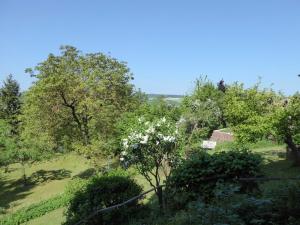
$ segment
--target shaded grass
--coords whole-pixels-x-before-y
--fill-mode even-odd
[[[62,193],[66,185],[73,176],[79,175],[91,168],[89,161],[84,158],[73,153],[65,155],[58,156],[48,161],[36,163],[31,166],[26,168],[26,172],[28,177],[29,183],[28,185],[24,186],[22,180],[22,167],[18,164],[13,164],[9,166],[9,173],[4,173],[4,171],[0,171],[3,177],[2,177],[0,185],[0,207],[5,208],[7,213],[14,212],[19,209],[52,197]]]

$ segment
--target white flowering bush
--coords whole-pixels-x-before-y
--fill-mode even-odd
[[[175,163],[177,156],[177,152],[178,134],[176,126],[165,118],[158,119],[151,122],[139,117],[136,125],[123,140],[122,143],[122,150],[120,157],[120,161],[127,166],[134,165],[137,169],[139,173],[145,177],[152,187],[156,187],[160,185],[163,179],[163,176],[168,177],[171,168]]]

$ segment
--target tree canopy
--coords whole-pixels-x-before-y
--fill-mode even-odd
[[[88,155],[94,148],[101,152],[101,143],[113,136],[115,129],[115,121],[121,114],[131,108],[136,102],[134,87],[130,82],[133,78],[132,74],[126,64],[101,53],[95,53],[83,54],[73,46],[61,46],[61,54],[57,56],[50,54],[46,60],[40,63],[33,69],[25,70],[37,79],[33,85],[25,95],[25,101],[23,109],[23,139],[29,140],[35,137],[37,146],[41,143],[46,144],[48,149],[62,150],[67,149],[77,149]]]

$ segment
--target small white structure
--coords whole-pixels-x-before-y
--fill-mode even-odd
[[[212,141],[204,140],[202,144],[202,148],[207,149],[214,149],[216,146],[217,142],[216,141]]]

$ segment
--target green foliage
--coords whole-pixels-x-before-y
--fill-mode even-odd
[[[134,129],[129,129],[126,134],[127,134],[123,140],[123,150],[121,154],[120,160],[125,167],[133,165],[137,170],[148,182],[153,188],[160,186],[163,181],[167,178],[172,168],[176,165],[179,158],[179,153],[177,144],[179,143],[179,137],[177,129],[174,123],[168,120],[164,117],[153,121],[146,121],[143,117],[136,120],[135,123]],[[155,191],[159,199],[159,202],[162,208],[162,200],[161,189],[157,188]]]
[[[3,85],[0,89],[0,119],[4,119],[8,122],[10,126],[10,130],[9,130],[12,135],[16,135],[18,132],[18,127],[19,123],[18,116],[20,113],[21,106],[21,102],[20,98],[21,96],[19,88],[19,85],[16,80],[13,79],[12,75],[9,75],[5,81],[4,81]]]
[[[186,145],[190,147],[195,144],[199,146],[202,140],[209,138],[213,131],[218,128],[225,127],[227,123],[224,121],[223,110],[223,100],[225,93],[219,89],[219,88],[206,78],[201,78],[196,81],[196,86],[191,96],[186,96],[183,100],[181,105],[182,109],[182,116],[179,122],[182,133],[186,136],[185,141]]]
[[[261,175],[260,166],[262,160],[260,156],[249,151],[245,150],[232,150],[234,151],[220,152],[211,155],[205,152],[196,153],[186,160],[176,168],[172,172],[167,181],[167,192],[174,204],[175,208],[180,208],[188,202],[201,196],[205,201],[209,201],[212,197],[214,188],[216,187],[217,183],[223,182],[228,183],[237,183],[236,178],[245,177],[256,177]],[[247,192],[257,188],[257,182],[243,182],[241,190],[243,192]]]
[[[136,109],[129,112],[124,113],[119,119],[117,123],[117,133],[115,138],[119,145],[124,137],[131,131],[139,129],[140,123],[139,125],[138,120],[142,118],[143,120],[151,122],[156,121],[164,117],[169,121],[176,122],[179,120],[181,114],[180,107],[168,102],[162,98],[156,98],[153,100],[149,101],[144,100]],[[119,148],[119,152],[122,150]]]
[[[232,123],[234,126],[233,131],[238,142],[243,143],[256,142],[263,139],[270,138],[274,139],[280,142],[284,142],[288,147],[289,158],[293,160],[296,165],[300,165],[300,110],[300,95],[296,94],[288,100],[283,101],[282,96],[278,95],[271,91],[265,90],[259,90],[257,86],[253,88],[245,90],[240,86],[236,86],[233,90],[229,89],[227,97],[228,97],[228,102],[227,112],[229,116],[232,116],[232,120],[237,122],[236,124]],[[237,93],[229,95],[232,91]]]
[[[235,83],[227,88],[225,97],[224,98],[224,112],[226,120],[229,124],[229,125],[234,127],[247,122],[255,117],[267,114],[273,111],[275,101],[276,102],[279,97],[272,89],[261,89],[259,83],[252,87],[247,89],[244,88],[243,84]]]
[[[277,109],[272,116],[272,126],[274,130],[275,135],[282,140],[286,142],[288,141],[287,139],[291,138],[291,142],[292,141],[297,145],[299,145],[300,125],[300,94],[298,93],[296,94],[290,98],[287,104],[277,108]]]
[[[75,148],[92,158],[99,153],[105,153],[101,144],[113,137],[115,133],[115,123],[118,117],[124,112],[135,106],[138,101],[133,89],[133,85],[129,83],[133,78],[126,64],[101,53],[87,54],[83,54],[73,47],[64,45],[61,49],[61,55],[57,56],[50,54],[46,60],[40,63],[34,69],[26,69],[30,74],[36,78],[36,81],[24,96],[24,103],[22,119],[22,138],[30,145],[34,148],[41,148],[47,151],[67,151]],[[93,151],[97,150],[96,155]]]
[[[75,190],[73,197],[70,202],[67,213],[67,220],[66,224],[73,224],[87,217],[96,210],[118,204],[126,201],[131,198],[141,194],[142,189],[125,171],[117,170],[104,175],[94,177],[85,184],[84,185],[78,184],[79,189]],[[138,210],[138,202],[133,202],[124,207],[100,214],[85,223],[86,224],[126,224],[126,221]]]
[[[5,166],[15,161],[14,157],[17,147],[17,142],[15,137],[11,135],[10,129],[11,131],[11,126],[6,120],[2,119],[0,119],[0,166]]]
[[[267,197],[272,199],[272,211],[275,215],[273,219],[278,224],[289,224],[289,221],[291,222],[290,224],[299,224],[300,222],[300,183],[298,182],[290,182],[267,190],[266,189],[266,194],[265,194]]]
[[[20,99],[21,95],[19,89],[19,85],[16,80],[13,79],[12,75],[9,75],[3,83],[3,85],[0,89],[0,166],[8,165],[10,163],[18,161],[15,156],[18,150],[19,140],[19,124],[20,122],[18,117],[20,113],[21,103]]]
[[[200,225],[220,224],[237,225],[235,224],[246,225],[262,225],[273,224],[271,221],[271,200],[261,199],[245,195],[238,194],[239,188],[231,185],[220,185],[215,189],[213,198],[211,202],[206,203],[201,200],[197,200],[189,204],[186,210],[176,213],[175,217],[172,218],[169,224],[176,225],[184,225],[188,224],[193,225],[202,224]]]
[[[3,225],[18,225],[24,223],[33,219],[44,215],[54,210],[67,205],[69,202],[70,198],[68,195],[64,194],[63,195],[59,195],[44,201],[40,202],[36,204],[33,204],[28,207],[23,208],[11,214],[0,219],[0,224]]]

